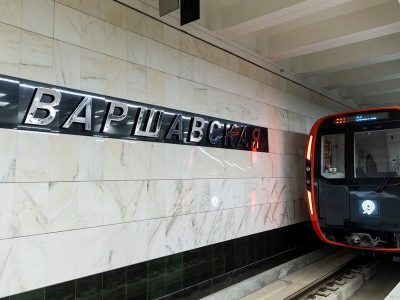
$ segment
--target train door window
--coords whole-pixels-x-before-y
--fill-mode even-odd
[[[339,178],[345,178],[345,134],[333,134],[331,135],[322,135],[321,168],[321,175],[326,178],[338,179]]]
[[[386,130],[380,130],[359,132],[355,132],[354,139],[354,165],[355,178],[378,177],[385,177],[389,175],[396,177],[398,177],[400,173],[397,163],[400,157],[400,134],[399,129],[388,129]]]

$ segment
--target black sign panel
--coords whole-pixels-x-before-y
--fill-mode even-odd
[[[267,128],[260,127],[202,115],[111,97],[64,88],[27,80],[0,75],[0,127],[37,131],[43,131],[67,134],[110,137],[110,138],[140,140],[144,141],[215,147],[262,152],[268,152],[268,132]]]

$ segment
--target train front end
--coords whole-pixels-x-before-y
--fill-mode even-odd
[[[392,107],[368,110],[356,111],[324,117],[317,121],[312,128],[307,142],[305,154],[306,192],[306,199],[311,220],[315,231],[322,241],[327,243],[344,247],[358,248],[379,251],[400,252],[400,107]]]

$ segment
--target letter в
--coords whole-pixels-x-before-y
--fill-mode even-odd
[[[192,123],[190,135],[189,140],[191,142],[200,142],[203,136],[203,129],[205,125],[205,121],[203,118],[199,117],[194,117]],[[196,138],[196,134],[197,132],[197,136]]]
[[[59,91],[52,89],[39,87],[41,88],[37,88],[37,89],[30,107],[24,122],[26,124],[31,124],[44,126],[50,124],[54,119],[56,115],[56,111],[54,107],[59,105],[61,98],[61,94]],[[49,113],[45,118],[39,118],[35,117],[35,114],[38,109],[45,110]],[[53,101],[49,103],[40,102],[44,94],[52,97]]]

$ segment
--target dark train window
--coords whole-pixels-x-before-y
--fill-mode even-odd
[[[400,129],[388,129],[386,130],[380,130],[360,132],[356,132],[354,136],[354,165],[355,178],[378,177],[385,177],[391,174],[395,177],[398,177],[400,173],[399,168],[395,166],[400,157]]]
[[[332,179],[345,178],[345,134],[334,134],[330,135],[322,135],[321,154],[321,175],[326,178]]]

